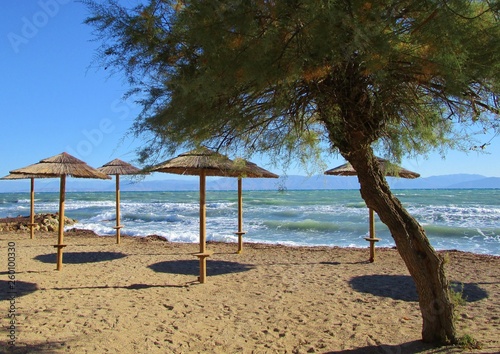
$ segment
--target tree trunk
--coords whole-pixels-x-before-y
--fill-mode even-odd
[[[376,211],[383,223],[387,225],[395,241],[398,251],[405,263],[415,283],[423,319],[422,338],[424,342],[445,343],[456,343],[457,339],[454,321],[454,304],[451,302],[449,284],[445,275],[443,258],[437,254],[429,242],[424,230],[420,225],[405,209],[400,202],[392,193],[381,171],[371,148],[368,147],[354,152],[341,152],[357,172],[358,177],[361,188],[361,194],[368,207]]]

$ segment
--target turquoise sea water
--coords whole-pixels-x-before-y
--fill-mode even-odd
[[[364,238],[368,233],[368,211],[357,190],[304,190],[300,191],[243,191],[245,242],[259,242],[292,245],[320,245],[350,247],[368,247]],[[432,245],[438,250],[453,249],[485,254],[500,255],[500,190],[475,189],[471,190],[397,190],[393,191],[407,209],[424,227]],[[176,192],[121,192],[122,234],[141,236],[153,234],[164,236],[172,242],[198,242],[199,232],[199,193],[192,191]],[[115,194],[111,192],[66,193],[66,215],[80,221],[75,227],[90,229],[101,235],[114,235],[115,215]],[[208,191],[207,196],[207,240],[236,242],[237,220],[237,191]],[[2,193],[0,197],[0,217],[10,217],[29,214],[29,193]],[[58,212],[58,193],[36,193],[35,207],[36,213]],[[377,246],[394,247],[394,242],[386,226],[376,217],[376,234],[381,240]]]

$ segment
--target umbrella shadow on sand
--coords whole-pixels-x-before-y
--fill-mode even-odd
[[[79,264],[101,262],[110,261],[123,258],[127,256],[126,254],[119,252],[68,252],[64,254],[64,262],[68,264]],[[34,259],[40,261],[44,263],[56,263],[56,254],[53,253],[49,254],[45,254],[34,257]]]
[[[199,262],[196,260],[179,260],[175,261],[165,261],[152,264],[147,267],[156,272],[187,275],[193,275],[195,276],[199,274]],[[207,263],[207,273],[212,276],[219,275],[249,271],[255,267],[252,265],[235,262],[213,260]]]
[[[397,300],[418,302],[418,297],[415,285],[411,276],[403,275],[367,275],[363,276],[353,277],[349,282],[351,287],[356,291],[363,293],[368,293],[376,296],[387,297]],[[481,300],[488,297],[488,293],[482,289],[475,283],[464,283],[451,281],[451,287],[453,291],[460,293],[463,299],[467,302],[473,302]]]
[[[0,301],[9,300],[14,296],[14,298],[18,298],[29,294],[38,290],[39,290],[38,285],[34,283],[15,280],[15,283],[7,280],[0,280]]]

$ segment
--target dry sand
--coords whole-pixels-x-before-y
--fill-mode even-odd
[[[65,239],[66,246],[62,271],[55,271],[55,249],[56,233],[38,233],[33,241],[27,232],[2,232],[0,236],[0,319],[0,352],[29,353],[353,353],[437,353],[462,352],[461,348],[433,348],[420,342],[421,316],[413,283],[397,252],[392,249],[378,249],[376,263],[367,263],[368,250],[321,247],[288,247],[245,243],[243,254],[235,254],[236,244],[210,243],[207,247],[215,253],[208,260],[208,279],[206,284],[197,283],[198,261],[190,254],[199,251],[196,244],[169,243],[157,239],[123,237],[120,245],[116,245],[114,237],[101,237],[81,232],[66,232]],[[482,343],[482,349],[472,352],[491,353],[500,352],[500,257],[482,256],[460,252],[449,252],[448,276],[450,280],[462,284],[467,303],[459,309],[459,333],[471,335]],[[9,290],[8,275],[8,242],[15,247],[15,289]],[[15,345],[9,346],[9,313],[13,308],[16,314]]]

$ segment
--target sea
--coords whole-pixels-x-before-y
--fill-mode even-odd
[[[266,191],[243,191],[243,218],[244,242],[288,245],[358,247],[367,247],[369,212],[358,190],[266,190]],[[454,189],[412,190],[392,190],[395,195],[424,228],[432,246],[438,250],[458,250],[500,256],[500,189]],[[160,191],[156,192],[121,192],[121,214],[122,234],[134,236],[160,235],[172,242],[185,242],[196,243],[199,239],[199,191]],[[115,236],[115,192],[66,192],[65,215],[78,220],[78,224],[66,227],[92,230],[103,236]],[[238,199],[236,191],[206,191],[206,228],[208,241],[237,242],[238,214]],[[0,217],[27,216],[30,211],[29,193],[0,193]],[[40,192],[35,195],[35,213],[54,213],[58,211],[59,193]],[[388,229],[376,216],[376,236],[382,240],[376,246],[391,247],[396,245]]]

